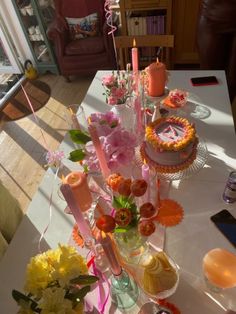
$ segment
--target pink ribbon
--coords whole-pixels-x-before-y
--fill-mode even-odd
[[[106,277],[96,266],[95,262],[93,260],[92,266],[94,275],[100,278],[98,282],[99,295],[98,296],[98,309],[100,314],[104,314],[105,308],[108,301],[109,296],[110,284]],[[102,282],[105,282],[107,286],[107,292],[104,300],[104,288],[102,284]]]
[[[118,60],[117,51],[115,43],[114,32],[116,31],[117,27],[113,25],[112,18],[112,10],[110,8],[111,2],[110,0],[106,0],[104,4],[104,6],[105,16],[107,24],[111,29],[108,33],[108,35],[112,35],[113,44],[115,55],[116,63],[117,65],[117,69],[119,69]]]
[[[44,142],[44,145],[47,151],[48,151],[46,157],[48,160],[52,161],[52,159],[56,162],[55,165],[57,168],[54,178],[49,200],[49,219],[48,223],[43,231],[40,236],[40,238],[38,242],[38,250],[41,254],[42,253],[41,246],[41,242],[45,235],[51,223],[52,217],[52,200],[54,187],[58,173],[62,157],[64,156],[62,152],[52,153],[54,152],[50,151],[45,138],[43,131],[40,126],[39,121],[36,115],[32,104],[22,84],[21,83],[21,87],[30,108],[34,117],[36,123],[39,128],[41,134]]]

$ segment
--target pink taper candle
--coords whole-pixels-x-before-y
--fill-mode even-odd
[[[137,72],[138,70],[138,48],[136,46],[136,42],[134,38],[133,43],[133,47],[131,51],[132,59],[132,68],[133,72]]]
[[[92,238],[92,235],[91,230],[87,222],[84,217],[82,212],[75,200],[72,190],[69,184],[62,184],[60,188],[63,195],[67,203],[69,208],[70,208],[71,212],[75,219],[78,226],[78,228],[82,236],[85,241],[88,239]]]
[[[157,97],[162,95],[164,94],[165,86],[167,78],[166,69],[165,64],[164,64],[160,62],[159,61],[157,57],[157,61],[149,65],[148,70],[148,94],[153,97]]]
[[[96,127],[90,124],[88,128],[92,141],[93,142],[96,153],[99,163],[102,174],[104,178],[107,178],[110,174],[110,170],[108,167],[104,152],[101,146],[101,143],[97,133]]]
[[[117,259],[113,248],[112,243],[110,236],[102,231],[101,231],[97,239],[98,241],[102,246],[105,254],[109,262],[111,271],[113,275],[118,276],[121,274],[122,270],[122,269]]]
[[[142,178],[147,182],[148,186],[146,194],[147,194],[147,199],[149,200],[147,200],[149,203],[150,199],[150,169],[148,165],[144,159],[144,164],[142,166]]]

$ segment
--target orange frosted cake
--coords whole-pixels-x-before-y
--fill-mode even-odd
[[[195,128],[187,119],[173,116],[160,118],[148,125],[145,132],[145,140],[141,147],[141,153],[142,159],[145,159],[149,164],[160,172],[168,172],[170,173],[179,171],[188,167],[196,158],[196,149],[198,141]]]

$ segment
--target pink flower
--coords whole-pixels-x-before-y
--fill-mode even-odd
[[[112,95],[113,96],[108,97],[108,104],[111,105],[116,105],[118,102],[118,100],[116,96]]]
[[[108,75],[102,78],[102,84],[107,87],[111,86],[115,83],[116,79],[114,75]]]

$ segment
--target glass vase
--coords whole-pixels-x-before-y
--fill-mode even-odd
[[[138,264],[140,260],[141,256],[147,252],[148,248],[146,241],[147,241],[147,237],[142,236],[139,232],[137,227],[134,227],[125,232],[115,232],[114,235],[114,239],[116,244],[118,248],[118,250],[124,262],[134,264]]]

